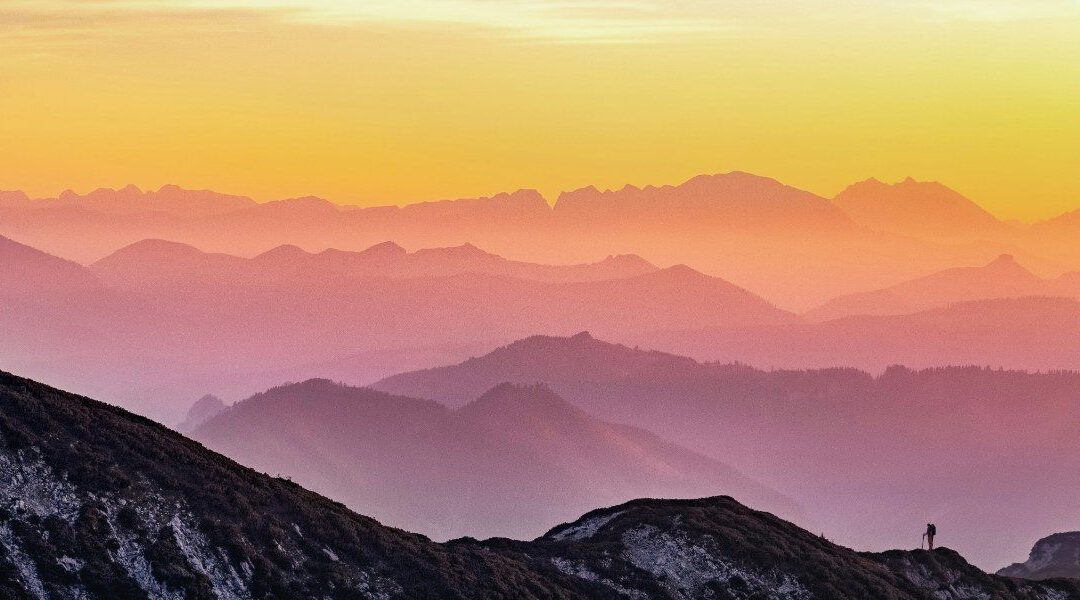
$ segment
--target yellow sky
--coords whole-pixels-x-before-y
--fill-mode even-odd
[[[690,0],[0,0],[0,189],[21,188],[37,196],[130,183],[152,188],[168,182],[268,198],[315,194],[340,202],[369,204],[481,195],[525,187],[538,188],[553,200],[558,191],[593,184],[603,187],[677,182],[699,173],[746,169],[828,196],[864,177],[940,179],[1005,218],[1038,219],[1080,206],[1080,0],[764,0],[712,1]]]

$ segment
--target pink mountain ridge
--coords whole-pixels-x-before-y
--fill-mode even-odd
[[[943,268],[989,261],[994,256],[1009,252],[1042,273],[1062,273],[1080,263],[1080,249],[1059,242],[1076,232],[1065,224],[1030,226],[1001,223],[966,198],[940,184],[909,180],[893,185],[870,181],[857,184],[830,200],[765,177],[737,172],[694,177],[679,185],[625,187],[614,192],[587,188],[561,194],[552,207],[533,189],[484,197],[379,207],[342,206],[312,197],[258,203],[248,198],[168,186],[147,193],[131,186],[119,190],[99,189],[82,196],[71,192],[52,199],[33,200],[12,192],[0,204],[0,233],[63,257],[90,264],[123,246],[147,239],[168,239],[208,251],[251,257],[284,243],[319,252],[330,247],[357,252],[389,239],[409,248],[462,246],[468,242],[516,261],[559,264],[595,262],[611,254],[637,254],[656,264],[687,264],[753,289],[791,310],[807,310],[835,296],[881,287]],[[920,221],[912,224],[894,215],[920,214]]]

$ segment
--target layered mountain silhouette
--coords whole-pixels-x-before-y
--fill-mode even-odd
[[[8,365],[77,389],[122,401],[127,406],[169,422],[178,422],[189,399],[209,392],[232,401],[284,381],[328,376],[359,383],[421,366],[465,358],[470,351],[542,331],[568,334],[586,328],[611,336],[658,330],[796,323],[800,318],[729,282],[680,266],[659,269],[633,256],[612,257],[598,263],[558,266],[510,261],[469,246],[406,252],[394,244],[381,244],[361,252],[331,251],[312,253],[284,245],[251,259],[202,251],[183,244],[150,239],[125,248],[87,268],[39,252],[16,274],[22,279],[62,286],[63,294],[12,283],[12,289],[25,291],[21,301],[0,306],[8,343],[0,351]]]
[[[820,321],[855,315],[896,315],[909,314],[966,301],[1001,298],[1066,295],[1069,291],[1068,286],[1059,281],[1047,280],[1037,276],[1019,264],[1012,255],[1003,254],[985,266],[952,268],[923,277],[878,290],[837,297],[804,315],[811,320]]]
[[[386,265],[386,256],[403,256],[393,245],[381,245],[361,253],[308,253],[284,246],[253,260],[208,253],[171,243],[151,241],[124,250],[89,269],[10,243],[25,258],[9,260],[20,283],[11,282],[4,294],[23,294],[4,305],[11,364],[92,393],[146,397],[145,391],[108,388],[121,372],[142,374],[139,379],[155,383],[180,402],[209,391],[242,395],[287,379],[329,375],[359,382],[409,367],[409,354],[443,362],[478,344],[489,345],[543,331],[568,334],[582,329],[625,342],[663,348],[701,359],[736,360],[763,366],[804,367],[847,365],[878,370],[896,362],[910,365],[979,364],[1029,369],[1070,368],[1080,359],[1073,334],[1080,329],[1080,316],[1074,301],[1045,298],[1007,298],[956,304],[908,315],[858,316],[808,326],[736,286],[682,266],[616,279],[556,282],[551,279],[592,278],[611,271],[602,263],[572,267],[551,267],[484,259],[491,269],[533,273],[534,280],[468,271],[446,276],[410,277],[411,256],[437,256],[446,269],[474,268],[453,256],[484,254],[471,248],[405,253],[403,271],[396,271],[394,258],[374,276],[363,266],[348,276],[352,263]],[[908,304],[925,301],[946,302],[970,287],[994,294],[1021,293],[1026,282],[1043,287],[1014,262],[1003,258],[986,267],[950,271],[888,291]],[[65,368],[69,356],[78,356],[83,366],[77,374]],[[1067,277],[1043,283],[1068,294]],[[268,347],[253,338],[270,334],[282,342]],[[173,382],[199,375],[183,388]],[[329,263],[327,270],[299,265]],[[377,350],[380,357],[365,358],[365,352]],[[211,380],[227,385],[208,389]],[[180,414],[161,415],[172,422]]]
[[[1080,446],[1073,433],[1078,421],[1070,407],[1080,390],[1080,374],[1072,372],[1032,373],[972,367],[946,367],[916,370],[896,366],[876,375],[854,369],[784,370],[765,371],[738,364],[703,363],[684,357],[607,343],[582,333],[568,338],[541,336],[525,339],[456,365],[402,374],[373,384],[386,392],[431,398],[457,407],[497,382],[542,382],[580,408],[614,422],[643,427],[688,448],[732,463],[751,476],[794,498],[827,536],[861,548],[879,547],[887,540],[913,536],[913,523],[949,523],[949,542],[972,556],[977,564],[1001,566],[1026,548],[1018,545],[1071,519],[1077,487],[1068,473],[1079,466]],[[982,498],[1009,497],[1008,503],[985,503]]]
[[[462,539],[446,544],[384,526],[287,481],[263,475],[209,451],[163,427],[110,406],[0,372],[0,548],[0,592],[8,597],[95,598],[139,597],[293,598],[297,597],[400,598],[686,598],[743,597],[860,599],[870,597],[913,599],[972,597],[1051,600],[1080,598],[1080,589],[1073,580],[1031,582],[984,574],[950,550],[856,554],[766,513],[750,510],[727,496],[694,500],[639,500],[589,513],[531,542]]]
[[[106,397],[166,422],[177,423],[191,398],[210,392],[231,401],[280,383],[324,376],[361,384],[401,371],[462,360],[471,354],[540,332],[565,336],[585,329],[612,341],[671,351],[700,360],[738,361],[764,367],[804,368],[843,365],[876,371],[897,363],[914,367],[971,364],[1033,370],[1074,368],[1080,361],[1080,309],[1074,299],[1049,297],[994,298],[946,305],[901,315],[857,315],[811,324],[731,282],[679,265],[659,270],[632,256],[567,267],[504,260],[471,246],[402,252],[395,244],[381,244],[362,252],[330,251],[311,253],[285,245],[253,258],[203,252],[189,246],[153,240],[137,243],[88,268],[9,242],[13,279],[1,295],[0,316],[6,343],[0,350],[6,365],[77,390]],[[1040,286],[1013,261],[1001,258],[987,267],[951,271],[889,291],[908,303],[949,301],[969,287],[993,294],[1020,294],[1026,281]],[[1044,282],[1047,287],[1072,295],[1072,280],[1067,276]]]
[[[552,523],[569,519],[593,506],[612,504],[638,497],[696,497],[722,491],[791,518],[801,515],[794,503],[721,462],[690,452],[640,429],[608,423],[578,409],[543,386],[497,385],[454,412],[437,403],[335,384],[323,379],[275,388],[241,402],[196,427],[191,436],[211,448],[265,472],[281,474],[388,523],[443,539],[464,535],[485,536],[536,537]]]
[[[1080,263],[1080,252],[1067,242],[1069,227],[1003,225],[965,198],[938,184],[907,181],[892,186],[873,181],[857,184],[832,201],[766,177],[736,172],[697,176],[677,185],[633,187],[603,191],[589,187],[561,194],[552,207],[534,190],[399,206],[349,207],[310,196],[258,203],[248,198],[168,186],[146,193],[131,185],[118,190],[102,189],[83,195],[67,192],[54,199],[33,200],[13,191],[0,204],[0,233],[60,256],[89,264],[120,248],[146,239],[168,239],[212,252],[251,257],[285,243],[316,252],[329,248],[356,252],[390,239],[408,248],[453,247],[471,243],[512,260],[535,263],[578,264],[597,262],[605,256],[635,254],[655,264],[687,264],[759,292],[785,308],[804,311],[839,295],[877,288],[956,265],[983,263],[1001,253],[1011,253],[1040,271],[1061,273]]]
[[[1080,579],[1080,532],[1074,531],[1053,534],[1037,541],[1031,551],[1028,560],[1022,563],[1015,563],[998,571],[999,575],[1018,578],[1041,580],[1055,578],[1069,578]]]

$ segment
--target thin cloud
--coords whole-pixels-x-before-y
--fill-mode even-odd
[[[1072,18],[1080,17],[1080,0],[933,0],[922,4],[930,20],[938,22],[1014,22],[1043,19]]]
[[[732,20],[724,18],[706,2],[664,2],[653,0],[365,0],[361,2],[337,0],[77,0],[0,0],[0,28],[5,30],[86,32],[112,26],[146,26],[160,21],[183,22],[193,25],[212,25],[214,19],[234,21],[267,16],[283,21],[323,26],[458,27],[469,30],[484,30],[527,41],[599,43],[626,43],[673,40],[683,36],[728,30],[735,26]]]

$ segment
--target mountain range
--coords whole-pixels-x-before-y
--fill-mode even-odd
[[[327,251],[314,255],[286,245],[250,259],[200,251],[187,245],[153,240],[134,244],[86,268],[5,239],[0,258],[17,278],[1,296],[20,294],[0,304],[0,320],[7,342],[0,352],[5,364],[86,392],[108,397],[168,422],[179,421],[180,404],[207,392],[234,400],[283,381],[327,376],[358,383],[417,367],[463,358],[474,348],[511,340],[539,331],[568,333],[587,328],[609,335],[704,326],[742,326],[799,322],[798,317],[729,282],[680,266],[659,269],[631,255],[589,264],[556,266],[510,261],[467,246],[406,252],[392,244],[381,244],[362,252]],[[74,359],[81,365],[77,371],[68,368]]]
[[[876,371],[896,363],[918,368],[969,364],[1031,370],[1075,368],[1080,362],[1080,280],[1074,271],[1052,279],[1038,276],[1007,254],[985,266],[953,268],[878,290],[835,299],[803,315],[796,315],[735,284],[682,265],[659,268],[634,255],[611,256],[594,264],[554,265],[508,260],[470,245],[409,251],[385,242],[359,252],[330,250],[314,253],[282,245],[252,258],[207,252],[179,243],[151,239],[128,246],[86,268],[4,238],[0,246],[7,284],[0,293],[0,322],[8,342],[0,351],[6,365],[84,392],[106,397],[167,422],[176,422],[191,399],[209,392],[232,401],[283,382],[323,376],[360,385],[405,370],[461,360],[489,348],[537,333],[568,335],[584,329],[611,341],[664,350],[701,360],[735,361],[771,368],[817,368],[841,365]]]
[[[263,472],[285,474],[295,481],[387,523],[444,540],[465,535],[481,536],[536,537],[553,523],[570,519],[594,506],[615,504],[639,497],[692,498],[722,491],[791,519],[802,516],[795,503],[740,473],[730,466],[679,447],[638,428],[607,423],[570,404],[543,386],[496,385],[455,411],[437,403],[335,384],[321,379],[274,388],[240,402],[196,427],[190,436],[206,446]]]
[[[1026,372],[972,367],[890,368],[877,375],[849,368],[766,371],[734,363],[704,363],[681,356],[608,343],[583,333],[570,337],[535,336],[458,364],[397,375],[372,385],[379,390],[460,405],[499,382],[542,383],[582,409],[611,421],[641,427],[690,449],[724,461],[794,499],[812,522],[830,537],[859,548],[873,548],[911,535],[912,524],[935,519],[951,525],[950,541],[981,565],[1002,565],[1023,551],[1023,541],[1046,532],[1067,529],[1075,514],[1074,498],[1080,491],[1068,473],[1080,466],[1080,447],[1074,434],[1078,424],[1072,407],[1080,391],[1080,375],[1075,372]],[[1008,503],[982,502],[983,498],[1006,498]]]
[[[271,598],[326,597],[377,599],[410,598],[734,598],[821,599],[876,598],[915,599],[992,597],[1006,599],[1068,600],[1080,597],[1080,587],[1072,580],[1027,581],[985,574],[948,549],[859,554],[725,496],[692,500],[640,500],[590,512],[531,541],[461,539],[445,544],[382,525],[285,480],[256,473],[154,423],[110,406],[0,372],[0,541],[0,594],[14,598]]]
[[[856,184],[830,200],[766,177],[736,172],[696,176],[678,185],[633,187],[603,191],[588,187],[561,194],[552,206],[536,191],[524,190],[487,197],[415,203],[407,206],[349,207],[310,197],[258,203],[248,198],[168,186],[145,192],[131,185],[117,190],[103,188],[83,195],[67,191],[56,198],[35,200],[13,191],[0,204],[0,234],[87,265],[124,246],[148,239],[168,239],[208,251],[250,257],[286,243],[317,252],[330,248],[359,251],[391,238],[406,247],[451,247],[471,243],[516,261],[563,264],[596,262],[609,255],[636,254],[655,264],[688,264],[760,293],[789,310],[805,311],[835,296],[877,288],[955,265],[983,263],[1002,253],[1013,254],[1042,273],[1055,275],[1080,265],[1080,251],[1071,243],[1080,221],[1065,216],[1032,226],[1001,222],[963,196],[938,183],[909,180],[890,185],[872,180]]]

